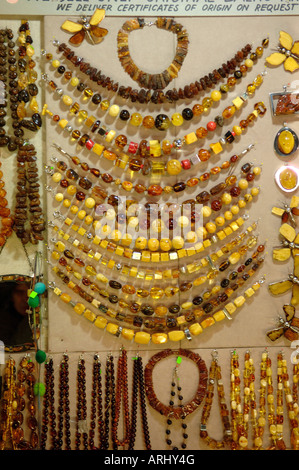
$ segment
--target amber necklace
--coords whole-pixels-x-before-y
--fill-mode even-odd
[[[78,361],[77,376],[77,423],[76,432],[75,449],[80,451],[81,443],[81,437],[83,441],[83,450],[88,450],[88,442],[87,417],[87,412],[86,389],[86,372],[85,361],[82,355]]]
[[[146,404],[145,397],[145,389],[143,369],[142,360],[141,356],[137,352],[137,356],[133,357],[134,362],[133,369],[132,399],[131,410],[130,439],[128,449],[130,450],[134,450],[135,439],[136,435],[137,417],[138,392],[139,390],[139,399],[141,414],[143,433],[144,440],[146,451],[151,450],[151,446],[149,430],[148,424]]]
[[[219,363],[217,350],[212,352],[212,360],[209,372],[209,377],[206,395],[202,413],[200,431],[200,436],[211,449],[215,449],[230,448],[231,446],[232,435],[229,417],[229,413],[225,398],[224,385],[223,387],[221,367]],[[213,401],[215,385],[217,389],[218,401],[223,428],[223,437],[221,440],[217,440],[209,436],[207,429],[207,426],[211,411]]]
[[[115,411],[113,419],[112,428],[112,435],[113,449],[115,450],[119,447],[125,447],[129,443],[130,437],[130,419],[128,397],[127,365],[127,353],[122,347],[118,361],[117,370],[116,382],[115,399]],[[121,441],[117,435],[118,423],[120,418],[121,404],[123,400],[124,426],[124,437]]]
[[[104,423],[103,440],[101,444],[101,449],[108,450],[110,442],[109,438],[110,424],[110,419],[113,425],[115,414],[115,382],[114,359],[111,353],[107,356],[105,376],[105,393],[104,416]]]
[[[91,417],[90,421],[89,442],[89,449],[92,450],[101,449],[103,442],[103,435],[104,431],[103,424],[102,387],[101,368],[101,362],[97,353],[94,357],[93,365],[92,378],[91,405]],[[97,447],[95,444],[95,432],[97,426],[98,432],[99,444]]]
[[[55,402],[54,373],[53,360],[50,356],[45,364],[45,387],[46,389],[43,401],[43,412],[41,436],[40,446],[42,450],[46,450],[47,439],[48,435],[48,431],[50,430],[51,450],[55,450],[56,446],[56,425]]]

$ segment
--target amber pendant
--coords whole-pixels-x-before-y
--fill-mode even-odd
[[[274,148],[277,154],[284,157],[288,157],[296,151],[298,147],[298,137],[296,133],[290,128],[284,125],[277,133],[274,140]]]
[[[271,341],[275,341],[281,337],[284,336],[287,340],[292,341],[298,340],[299,336],[299,319],[295,315],[295,307],[291,305],[284,305],[283,308],[285,315],[285,319],[281,316],[279,316],[278,321],[278,327],[272,329],[267,332],[267,336]]]
[[[70,38],[70,42],[75,45],[80,45],[86,36],[92,44],[97,44],[101,42],[103,38],[107,35],[108,31],[107,29],[99,27],[98,25],[105,17],[105,9],[96,9],[89,21],[85,16],[81,17],[81,22],[75,22],[67,20],[62,24],[61,28],[68,32],[73,33],[72,37]]]
[[[276,171],[275,176],[275,181],[279,188],[283,191],[287,193],[293,192],[294,191],[298,188],[299,184],[299,171],[296,167],[289,165],[284,165]]]
[[[283,86],[284,90],[280,92],[273,92],[269,94],[270,100],[270,104],[272,115],[273,116],[288,115],[299,114],[299,93],[295,91],[287,91],[287,86]]]

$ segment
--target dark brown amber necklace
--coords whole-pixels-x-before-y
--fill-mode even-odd
[[[91,414],[89,436],[89,449],[92,450],[100,449],[103,441],[104,430],[103,423],[102,395],[101,367],[101,363],[98,355],[95,355],[94,358],[92,376],[91,406]],[[98,433],[99,443],[98,448],[95,444],[96,427],[98,427]]]
[[[58,413],[57,424],[58,428],[57,435],[57,449],[61,450],[63,446],[63,442],[65,442],[65,450],[71,450],[70,422],[70,418],[69,411],[70,413],[69,390],[69,372],[68,355],[64,354],[63,358],[60,364],[59,374],[60,384],[59,382]]]
[[[104,425],[103,440],[101,443],[101,449],[108,450],[110,442],[109,438],[110,426],[110,418],[113,424],[115,413],[115,389],[114,366],[114,360],[112,354],[108,354],[107,358],[105,376],[105,394],[104,417]]]
[[[144,441],[146,450],[151,450],[150,434],[149,433],[145,395],[145,390],[143,370],[142,359],[138,354],[134,359],[133,374],[132,397],[131,415],[130,438],[128,450],[134,450],[134,446],[135,442],[136,434],[138,402],[138,392],[139,394],[139,399],[141,414],[143,433]]]
[[[81,356],[78,363],[77,374],[77,424],[75,446],[75,450],[80,450],[81,444],[81,440],[83,443],[83,449],[88,451],[88,443],[87,420],[87,413],[86,390],[86,373],[85,360]]]
[[[112,436],[114,450],[115,449],[126,446],[129,442],[130,419],[129,416],[128,389],[127,359],[127,355],[126,350],[122,349],[119,357],[117,369],[116,389],[115,396],[115,412],[113,421],[112,426]],[[121,410],[121,404],[123,401],[124,425],[124,437],[121,441],[117,435],[120,416]]]
[[[56,425],[55,402],[54,373],[53,359],[49,358],[45,365],[45,393],[43,403],[43,412],[42,425],[40,446],[41,450],[46,450],[47,446],[47,442],[48,432],[50,429],[50,441],[51,443],[50,450],[55,450],[56,446]]]

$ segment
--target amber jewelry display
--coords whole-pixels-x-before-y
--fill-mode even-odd
[[[152,356],[146,365],[144,370],[145,384],[145,389],[149,404],[153,408],[162,415],[170,419],[180,419],[189,415],[193,412],[196,411],[204,398],[206,392],[208,373],[206,365],[202,358],[197,353],[184,349],[173,350],[167,349]],[[153,382],[153,370],[156,364],[162,360],[173,355],[177,356],[182,356],[194,362],[198,369],[199,375],[199,381],[195,395],[191,401],[183,405],[177,406],[169,405],[168,407],[159,401],[156,395]]]
[[[183,64],[188,51],[189,38],[187,30],[179,23],[172,19],[163,18],[159,18],[155,21],[148,22],[141,18],[127,20],[120,28],[117,35],[117,49],[119,61],[125,71],[132,79],[138,83],[141,88],[156,90],[162,90],[167,87],[172,80],[176,78]],[[137,30],[142,29],[147,26],[154,26],[165,31],[174,33],[177,38],[177,44],[174,58],[171,64],[162,72],[155,74],[151,74],[140,69],[135,63],[131,56],[129,46],[129,35],[135,30],[135,36]]]
[[[142,360],[141,356],[137,352],[137,356],[133,357],[134,362],[133,369],[132,392],[131,412],[130,429],[130,439],[129,443],[128,450],[134,450],[135,439],[136,435],[137,419],[138,394],[139,392],[139,400],[140,406],[143,435],[145,448],[147,451],[151,450],[150,434],[148,425],[147,410],[145,396],[145,391],[144,374]]]
[[[133,102],[146,103],[153,102],[151,103],[160,104],[164,102],[175,102],[182,99],[191,99],[201,92],[214,87],[218,83],[224,78],[235,71],[244,60],[249,57],[251,61],[250,66],[256,61],[258,57],[262,55],[264,47],[268,47],[269,39],[264,39],[261,46],[257,47],[255,52],[252,52],[252,46],[248,44],[236,53],[233,58],[216,70],[216,69],[210,73],[188,85],[186,85],[178,90],[175,89],[169,90],[164,94],[163,90],[156,90],[151,94],[143,88],[139,91],[126,86],[121,85],[105,75],[96,68],[92,66],[81,57],[77,56],[73,50],[56,40],[53,41],[53,44],[58,47],[58,52],[62,53],[66,60],[72,63],[73,68],[77,68],[91,80],[97,83],[97,85],[115,93],[122,98]],[[226,92],[225,87],[222,91]]]
[[[5,181],[3,178],[3,173],[1,169],[0,170],[0,217],[1,221],[0,236],[0,247],[3,248],[8,238],[12,235],[13,231],[13,224],[14,222],[11,216],[11,212],[8,206],[8,202],[6,198]],[[2,165],[0,161],[0,169]],[[1,156],[1,151],[0,154]]]
[[[92,44],[97,44],[101,42],[103,38],[108,34],[108,30],[99,26],[99,24],[105,17],[105,10],[97,8],[89,20],[84,15],[79,22],[75,22],[70,20],[66,20],[62,25],[61,28],[66,31],[72,33],[72,35],[69,41],[72,44],[76,45],[80,45],[86,36]]]
[[[83,450],[88,450],[88,440],[87,417],[87,408],[86,385],[86,369],[85,360],[82,355],[79,359],[77,369],[77,418],[76,429],[75,450],[80,450],[82,445]]]
[[[218,360],[218,351],[212,351],[212,360],[209,371],[207,390],[202,412],[200,428],[200,438],[208,445],[210,449],[222,449],[226,448],[230,449],[231,445],[232,435],[229,416],[229,410],[226,401],[224,388],[223,384],[221,367]],[[210,436],[207,430],[207,426],[210,416],[213,403],[215,386],[217,391],[218,403],[220,410],[220,414],[222,422],[223,432],[223,439],[217,440]]]
[[[117,104],[111,102],[107,99],[102,99],[102,96],[90,87],[82,83],[78,77],[73,75],[72,71],[66,69],[58,59],[53,59],[53,55],[42,50],[42,57],[44,57],[64,80],[79,91],[84,101],[91,100],[91,106],[96,106],[100,109],[100,113],[107,113],[108,116],[119,119],[122,123],[126,123],[148,129],[157,129],[162,130],[161,125],[166,126],[171,124],[172,126],[179,127],[185,123],[197,119],[205,113],[205,114],[229,92],[233,91],[235,86],[246,74],[255,63],[249,59],[240,66],[240,70],[235,71],[233,75],[227,78],[226,84],[222,84],[219,90],[212,91],[210,97],[203,98],[200,103],[196,103],[190,108],[185,108],[180,112],[175,112],[171,116],[162,114],[156,116],[148,115],[143,116],[140,112],[131,114],[128,109],[124,108]],[[89,113],[85,110],[80,109],[80,104],[76,102],[72,104],[72,108],[80,118],[87,119]],[[51,87],[61,96],[62,91],[51,79]],[[204,127],[197,129],[197,133],[203,137],[208,132]],[[169,145],[166,145],[167,140],[162,146],[165,153],[169,150]],[[253,94],[255,85],[251,83],[248,91]],[[223,117],[218,115],[217,120],[220,126],[223,122]],[[64,99],[66,105],[71,101],[68,97]],[[209,125],[210,131],[215,125],[214,123]],[[260,82],[260,79],[256,80],[257,86]],[[246,98],[247,94],[243,97]]]
[[[127,354],[126,350],[122,348],[119,357],[117,367],[116,381],[115,388],[115,409],[112,426],[112,439],[113,449],[116,450],[120,447],[124,447],[129,444],[130,436],[130,414],[129,410],[128,389],[128,385],[127,378],[128,380],[127,361]],[[123,411],[124,435],[123,439],[118,439],[118,430],[121,411],[121,407]]]

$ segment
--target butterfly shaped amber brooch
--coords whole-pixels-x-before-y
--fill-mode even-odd
[[[83,41],[86,36],[92,44],[97,44],[101,42],[103,38],[107,35],[108,31],[107,29],[98,26],[101,21],[105,18],[105,9],[96,9],[88,22],[87,17],[83,16],[80,22],[75,22],[70,20],[66,20],[61,27],[64,30],[73,34],[69,41],[71,43],[75,45],[80,45]]]
[[[291,35],[284,31],[280,31],[279,41],[279,45],[276,52],[272,53],[271,55],[266,58],[266,62],[270,65],[275,66],[280,66],[283,62],[285,71],[293,72],[299,68],[299,41],[293,42]]]
[[[272,329],[267,332],[267,336],[271,341],[275,341],[281,337],[284,336],[287,340],[292,341],[298,340],[299,336],[299,318],[295,317],[295,307],[290,305],[284,305],[283,308],[285,315],[285,319],[280,315],[278,321],[278,326]]]

